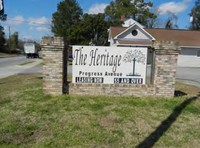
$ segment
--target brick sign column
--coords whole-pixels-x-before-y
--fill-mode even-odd
[[[178,45],[176,43],[169,41],[165,42],[154,42],[153,47],[155,49],[154,66],[154,81],[153,79],[155,90],[155,95],[158,96],[168,97],[172,97],[174,96],[175,86],[175,78],[177,65],[178,55],[180,50]]]
[[[62,38],[60,37],[43,37],[41,43],[42,52],[43,56],[43,63],[44,61],[43,70],[43,85],[44,93],[47,94],[55,95],[59,95],[63,94],[63,55],[64,43]]]

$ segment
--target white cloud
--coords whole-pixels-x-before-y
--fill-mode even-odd
[[[20,25],[25,24],[38,26],[45,25],[51,25],[51,20],[45,17],[35,18],[29,17],[31,18],[25,18],[22,16],[17,16],[15,17],[6,19],[8,20],[4,22],[5,24],[14,25]]]
[[[36,30],[42,32],[50,32],[50,29],[45,27],[37,27]]]
[[[184,0],[181,2],[172,2],[174,1],[170,2],[164,3],[160,5],[157,9],[157,12],[161,15],[172,13],[174,14],[178,14],[186,10],[188,7],[189,2],[191,2],[191,0]]]
[[[38,26],[32,26],[28,28],[30,29],[29,30],[33,31],[42,32],[50,32],[51,31],[50,28],[46,27]]]
[[[15,17],[10,19],[8,18],[7,22],[8,24],[19,25],[23,24],[25,20],[23,16],[17,16]]]
[[[50,25],[51,24],[50,20],[45,17],[40,17],[42,18],[30,18],[28,19],[28,23],[31,25]]]
[[[104,13],[104,9],[109,5],[107,4],[101,3],[103,4],[94,4],[89,8],[88,12],[89,14],[93,14]]]
[[[42,37],[42,36],[49,35],[51,32],[50,26],[51,24],[51,19],[50,19],[46,17],[40,17],[36,18],[32,17],[28,17],[24,18],[26,17],[20,15],[9,18],[9,16],[6,21],[2,22],[2,26],[4,27],[4,31],[6,35],[7,38],[9,34],[10,33],[19,32],[19,38],[22,39],[38,39]]]

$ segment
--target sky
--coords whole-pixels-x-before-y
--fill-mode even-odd
[[[0,25],[4,27],[4,32],[6,33],[6,37],[9,37],[9,31],[11,35],[15,32],[18,32],[20,39],[25,41],[30,40],[40,41],[43,36],[52,36],[51,29],[51,21],[52,15],[57,9],[57,5],[63,0],[4,0],[4,10],[7,15],[7,21],[3,22],[1,20]],[[179,29],[185,29],[189,28],[190,18],[189,14],[194,6],[195,0],[145,0],[145,2],[151,1],[154,4],[152,10],[157,10],[159,16],[158,18],[158,22],[161,26],[165,21],[167,17],[168,19],[169,14],[175,14],[178,18],[177,22]],[[77,0],[84,13],[95,14],[99,12],[103,12],[105,7],[113,0]]]

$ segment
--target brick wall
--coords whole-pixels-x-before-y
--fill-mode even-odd
[[[63,91],[63,54],[64,44],[62,38],[58,37],[44,37],[43,39],[42,37],[41,45],[44,65],[43,66],[43,85],[44,93],[54,95],[61,95]]]
[[[121,96],[154,96],[173,97],[175,88],[175,78],[177,61],[179,50],[177,45],[173,42],[154,42],[154,43],[152,48],[154,52],[153,69],[153,84],[149,85],[115,84],[69,84],[69,94],[78,95],[98,95]],[[63,51],[64,45],[62,41],[62,38],[58,38],[54,37],[55,38],[43,38],[41,43],[44,57],[43,56],[44,62],[43,74],[44,80],[44,89],[45,93],[54,95],[58,95],[62,94],[63,86],[63,55]]]
[[[157,96],[172,97],[174,96],[175,86],[175,80],[176,72],[177,62],[179,51],[178,45],[173,42],[154,42],[153,47],[155,52],[154,67],[154,77],[153,75],[154,81],[153,79],[155,90],[155,95]]]

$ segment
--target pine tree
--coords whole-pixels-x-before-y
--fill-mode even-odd
[[[4,51],[5,50],[4,47],[5,41],[6,43],[5,36],[4,29],[1,25],[0,27],[0,52]]]
[[[191,20],[190,25],[190,29],[195,30],[200,30],[200,0],[196,0],[195,5],[192,9],[190,14]]]
[[[7,19],[7,15],[5,14],[4,13],[4,1],[2,0],[0,0],[0,19],[1,21],[5,21]]]
[[[142,24],[146,26],[148,26],[148,19],[156,18],[156,15],[150,11],[150,8],[152,8],[153,4],[152,2],[144,2],[144,0],[114,0],[116,1],[112,1],[109,6],[106,7],[105,12],[105,13],[110,20],[115,24],[116,22],[119,23],[121,19],[121,17],[126,18],[132,18]]]
[[[66,43],[69,45],[71,44],[71,40],[70,35],[71,37],[71,31],[70,31],[73,26],[79,22],[82,14],[82,10],[79,5],[76,1],[77,0],[65,0],[61,2],[60,2],[57,7],[57,12],[53,13],[52,20],[52,31],[56,36],[60,36],[64,38]]]

